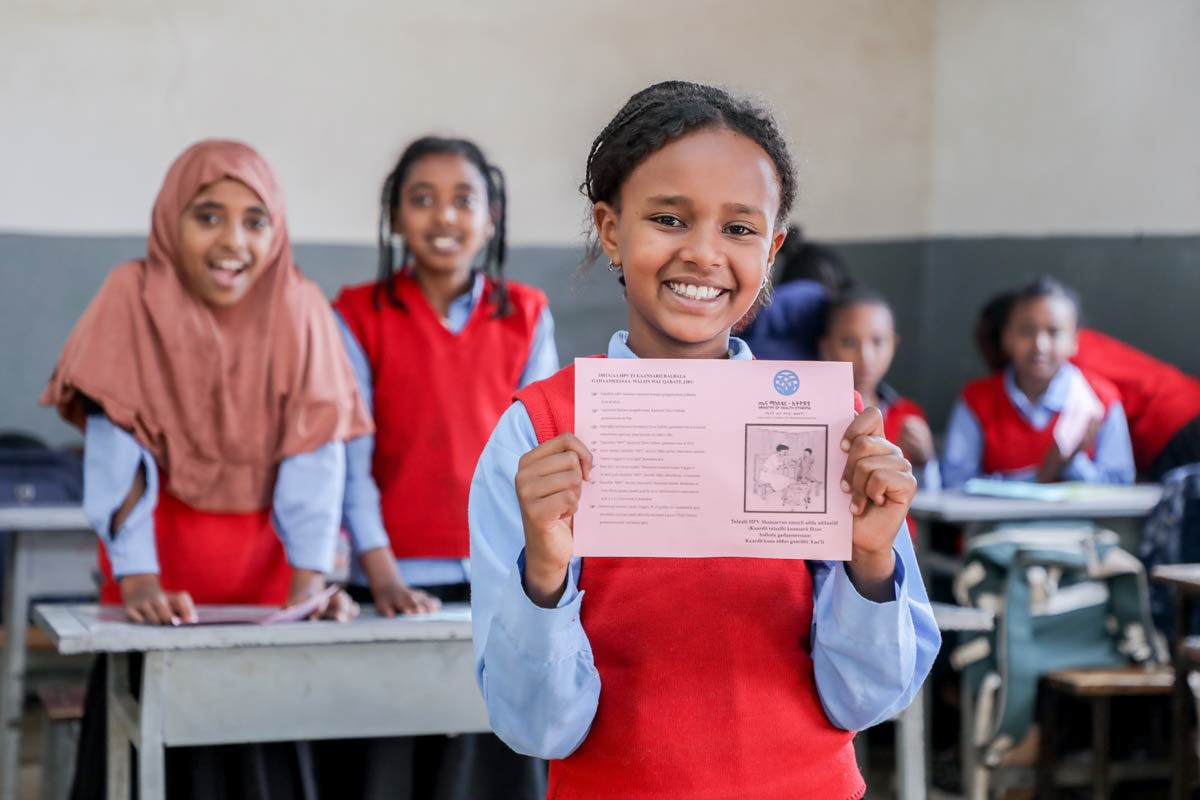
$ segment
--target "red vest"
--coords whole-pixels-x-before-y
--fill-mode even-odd
[[[396,308],[381,297],[381,308],[374,307],[375,283],[344,289],[333,304],[365,352],[373,374],[375,437],[373,474],[381,493],[382,516],[396,558],[467,558],[469,551],[467,512],[469,488],[476,463],[498,419],[507,408],[527,362],[536,327],[547,301],[542,291],[509,281],[510,315],[495,319],[494,284],[489,278],[482,297],[463,330],[457,336],[444,326],[416,283],[405,274],[395,277],[396,292],[406,308]]]
[[[1111,381],[1117,387],[1128,420],[1132,444],[1138,468],[1144,470],[1149,468],[1173,436],[1190,421],[1200,416],[1200,380],[1150,356],[1124,343],[1093,330],[1083,329],[1078,333],[1078,354],[1071,360],[1083,369]]]
[[[866,787],[856,765],[851,733],[834,728],[820,705],[810,653],[813,589],[807,563],[798,560],[746,559],[586,558],[578,587],[587,594],[580,613],[602,684],[597,712],[586,739],[571,756],[551,762],[548,797],[557,800],[688,798],[696,800],[773,799],[851,800],[862,797]],[[540,442],[574,429],[574,366],[569,366],[549,379],[532,384],[516,395],[528,410]]]
[[[272,525],[270,509],[243,513],[220,513],[195,510],[167,492],[165,476],[160,476],[160,491],[154,515],[155,536],[162,588],[166,591],[188,591],[196,604],[237,604],[283,606],[287,599],[292,573],[280,541]],[[99,564],[103,579],[101,601],[107,604],[119,604],[121,600],[106,552],[100,547]]]
[[[1058,418],[1057,413],[1042,430],[1036,430],[1010,401],[1004,387],[1004,372],[968,384],[963,393],[963,400],[975,415],[983,432],[983,447],[982,470],[985,475],[1022,470],[1040,466],[1053,441],[1053,431]],[[1084,376],[1103,406],[1107,415],[1109,407],[1120,399],[1117,389],[1104,378],[1084,372]],[[1094,457],[1094,446],[1089,452],[1089,456]]]

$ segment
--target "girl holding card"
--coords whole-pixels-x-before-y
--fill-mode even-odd
[[[571,524],[593,457],[574,434],[573,367],[522,390],[496,427],[475,471],[470,503],[473,626],[478,679],[496,732],[517,751],[551,758],[550,795],[559,798],[664,797],[858,798],[866,791],[854,760],[852,733],[898,713],[913,699],[941,642],[903,524],[916,485],[907,462],[885,438],[878,410],[860,413],[843,435],[848,459],[841,486],[853,517],[853,558],[846,563],[756,559],[580,559],[573,556]],[[593,206],[598,246],[621,277],[629,309],[629,329],[612,335],[608,358],[752,358],[750,350],[730,333],[760,302],[795,192],[795,174],[784,140],[770,114],[715,87],[674,81],[657,84],[633,96],[592,144],[583,189]]]
[[[1132,483],[1136,472],[1127,422],[1118,389],[1107,379],[1068,362],[1077,353],[1078,295],[1052,278],[1042,277],[1012,295],[999,342],[1010,364],[1002,371],[967,385],[948,425],[942,472],[943,485],[952,489],[977,476],[1056,482],[1064,480],[1116,484]]]

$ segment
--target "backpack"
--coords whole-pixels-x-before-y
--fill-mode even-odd
[[[1177,467],[1163,475],[1163,496],[1150,514],[1145,525],[1141,544],[1140,555],[1147,572],[1160,565],[1200,562],[1200,463]],[[1151,608],[1158,629],[1169,637],[1174,637],[1174,608],[1169,587],[1155,584],[1151,586]],[[1196,610],[1192,620],[1187,621],[1191,632],[1200,627],[1200,610]]]
[[[1156,633],[1151,620],[1147,576],[1140,561],[1119,547],[1116,533],[1083,524],[1044,524],[1003,528],[968,541],[964,567],[954,582],[958,603],[992,611],[997,622],[993,631],[965,640],[951,655],[951,664],[964,672],[975,701],[975,729],[971,735],[983,764],[997,766],[1007,752],[1025,737],[1034,719],[1038,685],[1042,675],[1061,669],[1116,666],[1132,663],[1163,663],[1167,660],[1165,643]]]

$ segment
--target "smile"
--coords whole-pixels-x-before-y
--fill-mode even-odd
[[[702,286],[694,284],[670,281],[664,283],[674,294],[691,299],[711,301],[716,299],[729,291],[713,286]]]
[[[432,250],[439,253],[450,253],[458,250],[460,245],[460,238],[450,235],[439,235],[426,238]]]

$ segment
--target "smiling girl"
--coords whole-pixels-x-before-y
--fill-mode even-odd
[[[852,732],[894,715],[915,696],[939,647],[939,638],[903,523],[916,483],[898,448],[885,440],[879,411],[868,408],[846,429],[842,445],[849,455],[842,486],[853,516],[853,558],[846,563],[737,558],[681,559],[576,558],[572,551],[572,518],[593,462],[588,449],[574,435],[573,366],[523,390],[496,427],[477,467],[470,500],[473,628],[478,678],[494,730],[517,751],[551,758],[551,798],[858,798],[866,789],[853,759]],[[633,96],[594,141],[582,189],[592,204],[599,248],[625,280],[629,330],[614,333],[606,357],[751,359],[748,347],[730,332],[760,301],[795,192],[795,174],[782,136],[768,113],[715,87],[675,81],[657,84]]]
[[[133,622],[162,625],[195,620],[195,604],[293,604],[324,588],[324,573],[331,570],[339,527],[345,440],[372,429],[320,288],[302,276],[293,261],[280,190],[271,167],[252,148],[232,141],[205,141],[188,148],[170,167],[155,203],[146,258],[117,266],[86,310],[67,341],[42,400],[84,431],[84,510],[101,540],[102,603],[121,604]],[[167,750],[169,796],[295,797],[306,780],[305,755],[290,744]],[[90,681],[74,797],[101,797],[104,791],[104,659],[100,659]],[[357,613],[352,601],[341,592],[325,611],[343,620]]]
[[[379,277],[375,282],[343,290],[335,303],[347,349],[364,396],[373,406],[377,432],[349,443],[344,516],[357,557],[352,572],[353,592],[386,615],[432,611],[443,601],[466,602],[469,596],[467,501],[470,478],[488,434],[518,388],[551,374],[559,367],[546,295],[538,290],[506,279],[506,200],[502,175],[475,144],[465,140],[425,137],[409,145],[384,183],[381,200]],[[368,741],[349,748],[345,758],[363,757],[363,796],[497,798],[508,800],[539,796],[545,784],[545,765],[515,755],[494,735]],[[359,792],[342,784],[343,797],[357,796]]]

